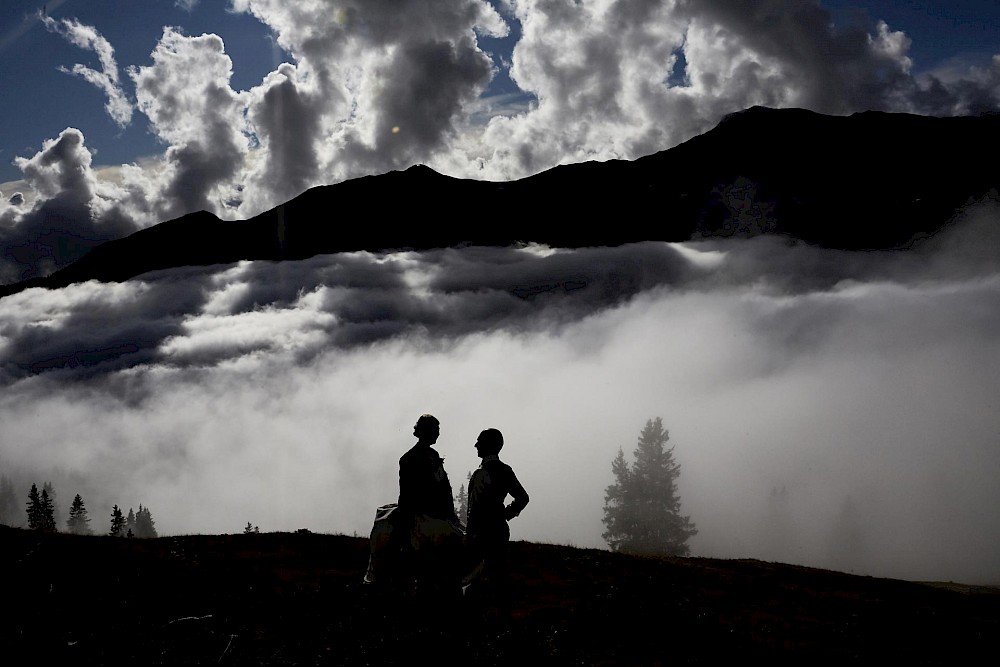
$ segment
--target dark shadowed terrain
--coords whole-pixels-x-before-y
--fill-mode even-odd
[[[746,664],[969,664],[993,653],[1000,630],[1000,589],[880,579],[753,560],[643,558],[564,546],[519,542],[512,544],[514,609],[509,623],[495,623],[470,602],[457,600],[440,609],[415,596],[389,596],[361,583],[367,557],[366,538],[309,533],[179,536],[145,540],[43,534],[0,527],[0,563],[5,574],[4,599],[6,615],[0,640],[0,654],[36,664],[221,665],[506,664],[593,665],[719,664],[724,659]]]

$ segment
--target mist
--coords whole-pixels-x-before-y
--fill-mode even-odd
[[[397,499],[397,459],[413,443],[412,424],[425,411],[441,420],[440,450],[455,491],[478,464],[473,445],[482,428],[499,427],[507,442],[502,453],[531,495],[531,504],[511,525],[512,539],[601,548],[603,496],[619,446],[629,455],[647,418],[662,417],[680,467],[681,506],[700,531],[691,541],[692,556],[777,560],[878,576],[1000,583],[1000,416],[1000,226],[1000,205],[986,203],[970,208],[943,233],[904,251],[855,253],[825,250],[774,238],[643,244],[569,251],[539,247],[450,249],[424,253],[327,255],[300,262],[261,262],[160,272],[121,284],[84,283],[59,290],[28,290],[0,301],[0,471],[24,485],[52,481],[64,513],[76,492],[84,497],[96,532],[106,531],[112,505],[150,508],[159,534],[234,533],[250,522],[264,531],[293,530],[368,535],[375,507]]]

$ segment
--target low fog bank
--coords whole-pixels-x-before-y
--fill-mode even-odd
[[[74,493],[84,496],[95,530],[106,531],[112,504],[150,507],[160,534],[238,532],[249,522],[261,528],[367,534],[376,505],[396,500],[397,458],[413,443],[411,428],[419,413],[433,412],[443,423],[439,447],[456,491],[479,462],[472,446],[480,429],[497,426],[507,438],[502,457],[514,467],[533,500],[512,526],[512,538],[601,548],[603,495],[618,446],[629,454],[646,419],[662,416],[680,464],[682,509],[700,529],[691,542],[693,555],[761,558],[899,578],[1000,583],[1000,416],[1000,232],[997,205],[973,208],[953,228],[904,252],[843,254],[766,238],[673,245],[652,243],[574,251],[469,248],[422,254],[328,256],[297,263],[258,263],[168,272],[120,285],[85,284],[50,292],[33,289],[0,301],[0,471],[23,484],[53,482],[64,516]]]

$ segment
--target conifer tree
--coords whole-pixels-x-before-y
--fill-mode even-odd
[[[466,485],[462,484],[459,489],[455,500],[457,508],[457,516],[463,525],[467,524],[468,518],[468,489]],[[467,475],[467,482],[470,482],[473,474],[470,470]]]
[[[130,507],[126,520],[125,526],[126,534],[130,537],[134,536],[136,531],[136,516],[132,508]],[[140,507],[141,510],[141,504]]]
[[[135,537],[144,538],[153,538],[157,537],[154,520],[148,507],[143,507],[140,503],[139,510],[135,515],[134,522],[134,531]]]
[[[42,491],[47,494],[52,510],[52,518],[53,526],[55,526],[59,515],[59,505],[58,505],[56,492],[53,485],[50,481],[44,482]]]
[[[120,508],[114,504],[111,516],[111,525],[109,535],[119,537],[124,536],[125,519]]]
[[[29,529],[34,530],[40,530],[43,522],[42,513],[42,505],[40,495],[37,488],[37,485],[33,483],[30,489],[28,499],[26,512],[27,514],[27,524]]]
[[[47,532],[56,532],[57,530],[54,514],[54,505],[48,493],[47,489],[43,488],[40,497],[40,504],[38,529]]]
[[[458,520],[463,524],[467,524],[468,504],[467,493],[464,484],[461,484],[456,497],[457,511]]]
[[[80,494],[76,494],[69,510],[69,517],[67,521],[67,529],[71,534],[88,535],[92,532],[89,526],[90,520],[84,503]]]
[[[668,432],[663,429],[661,417],[649,420],[640,434],[630,467],[621,448],[612,463],[612,472],[616,481],[606,488],[603,524],[607,527],[602,536],[613,550],[632,553],[667,555],[688,555],[689,549],[686,541],[698,532],[689,517],[680,515],[680,502],[676,483],[681,467],[673,460],[673,447],[667,448]]]

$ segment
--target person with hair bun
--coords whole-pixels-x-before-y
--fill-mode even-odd
[[[412,434],[419,439],[399,460],[399,492],[398,505],[400,512],[409,516],[424,515],[433,518],[458,523],[452,488],[443,464],[444,460],[433,446],[440,435],[440,422],[431,414],[423,414],[418,418]]]

